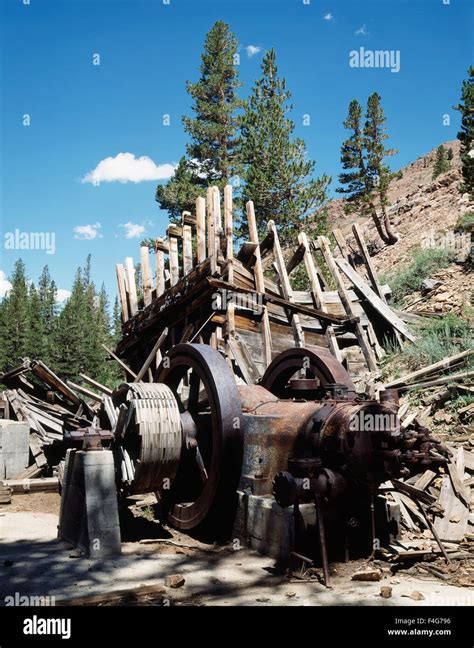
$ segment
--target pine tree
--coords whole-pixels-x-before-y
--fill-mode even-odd
[[[471,201],[474,201],[474,157],[473,153],[474,145],[474,66],[471,66],[468,71],[469,77],[463,82],[461,94],[461,102],[455,108],[461,112],[461,128],[457,136],[461,144],[460,153],[462,168],[463,182],[460,188],[461,191],[469,193]]]
[[[38,291],[40,303],[40,310],[44,339],[43,343],[41,360],[49,365],[54,362],[55,353],[54,352],[54,337],[58,314],[58,307],[56,302],[57,294],[57,288],[55,282],[51,278],[48,266],[44,266],[38,282]]]
[[[384,242],[392,244],[398,240],[393,231],[387,211],[388,203],[388,191],[391,181],[396,177],[400,177],[400,173],[393,173],[385,162],[385,157],[394,155],[397,151],[385,147],[384,142],[388,137],[385,127],[386,120],[381,103],[381,98],[376,92],[369,97],[367,104],[364,127],[361,126],[362,108],[356,99],[350,102],[348,116],[344,122],[344,126],[353,132],[341,147],[341,161],[344,172],[339,175],[341,186],[338,191],[347,195],[346,212],[357,211],[372,218],[379,234]]]
[[[365,193],[365,172],[363,135],[361,129],[362,107],[356,99],[350,101],[348,115],[346,119],[343,123],[344,127],[352,132],[351,136],[343,142],[341,149],[341,162],[344,172],[339,175],[339,181],[341,186],[335,190],[347,196],[347,201],[345,209],[348,214],[361,208],[363,197]]]
[[[157,187],[156,199],[162,209],[166,209],[174,221],[183,210],[193,208],[195,199],[199,195],[204,195],[204,189],[210,185],[217,185],[222,189],[234,175],[239,174],[239,163],[237,154],[238,140],[236,135],[237,127],[236,112],[242,104],[236,93],[240,85],[236,65],[237,41],[226,23],[217,20],[207,35],[204,46],[199,80],[194,83],[188,81],[186,87],[193,100],[194,117],[183,116],[184,129],[192,139],[186,148],[188,158],[182,158],[174,175],[166,185]]]
[[[289,103],[292,94],[286,89],[286,80],[278,76],[275,52],[272,48],[265,56],[262,62],[262,76],[256,82],[248,99],[244,105],[244,113],[241,118],[241,142],[240,155],[244,166],[242,175],[243,183],[242,196],[244,203],[251,199],[254,203],[258,229],[264,235],[269,220],[274,220],[283,242],[294,240],[302,223],[307,223],[309,213],[314,212],[324,204],[330,177],[324,176],[318,179],[312,178],[315,163],[307,158],[305,145],[302,139],[292,139],[295,123],[287,116],[292,107]],[[244,213],[239,233],[243,234],[247,221]]]
[[[3,301],[2,310],[0,353],[2,368],[4,370],[14,367],[21,362],[22,357],[26,356],[28,348],[28,327],[29,323],[28,310],[29,306],[28,289],[25,264],[20,258],[15,264],[13,272],[9,279],[12,285],[11,289]]]
[[[32,281],[29,286],[28,305],[28,316],[26,340],[26,355],[31,358],[45,360],[45,334],[42,317],[40,296]]]
[[[447,151],[447,159],[450,163],[453,159],[454,157],[454,154],[452,149],[450,146]]]
[[[442,144],[437,149],[434,167],[432,177],[433,180],[442,174],[449,170],[450,166],[448,161],[447,154],[446,150]]]

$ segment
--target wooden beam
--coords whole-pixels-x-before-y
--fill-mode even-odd
[[[393,313],[389,306],[382,301],[378,296],[348,263],[343,259],[336,259],[336,263],[342,271],[352,283],[356,292],[366,298],[369,302],[386,321],[397,330],[406,338],[411,341],[415,341],[416,337],[409,331],[404,322]]]
[[[83,373],[79,373],[80,377],[86,382],[90,385],[97,389],[99,391],[109,396],[113,396],[113,390],[103,385],[97,381],[91,378],[85,374]]]
[[[112,358],[116,360],[119,365],[128,373],[134,378],[136,378],[137,374],[130,369],[119,357],[104,344],[102,343],[101,345],[104,349]]]
[[[277,271],[280,281],[280,289],[285,300],[294,303],[293,291],[291,285],[287,271],[281,246],[277,230],[274,221],[270,220],[267,225],[268,231],[272,232],[274,239],[274,251]],[[304,334],[298,314],[293,312],[289,314],[289,320],[292,327],[296,347],[305,347]]]
[[[125,262],[125,272],[127,283],[128,292],[129,300],[129,304],[130,316],[133,316],[138,310],[138,303],[136,286],[135,277],[135,270],[132,257],[126,257]]]
[[[334,228],[332,231],[333,236],[344,259],[345,259],[353,265],[351,262],[350,252],[345,238],[342,232],[339,228]]]
[[[334,279],[343,306],[347,315],[354,316],[354,314],[348,292],[345,286],[329,247],[329,243],[326,237],[320,236],[317,240],[325,261]],[[377,372],[377,365],[375,357],[362,326],[359,321],[355,326],[354,332],[357,338],[368,367],[370,371]]]
[[[87,388],[80,385],[68,379],[67,383],[71,388],[85,396],[97,402],[103,402],[103,396],[92,391]]]
[[[179,265],[178,244],[178,240],[174,237],[169,238],[170,250],[169,255],[170,277],[170,281],[172,287],[177,284],[179,280]]]
[[[143,287],[144,301],[144,305],[146,306],[151,303],[152,297],[151,298],[152,293],[153,285],[150,263],[149,250],[148,246],[140,246],[141,269],[142,283]]]
[[[164,254],[163,250],[159,246],[159,242],[162,242],[162,239],[156,239],[155,244],[155,252],[156,274],[156,290],[155,294],[156,298],[162,295],[165,291],[165,273]]]
[[[197,257],[198,264],[202,262],[206,259],[206,200],[203,196],[196,199],[196,235]]]
[[[385,384],[384,388],[389,388],[409,385],[409,383],[423,377],[446,370],[464,361],[469,357],[474,354],[474,350],[470,349],[451,356],[448,356],[437,362],[405,375],[390,382]]]
[[[136,377],[135,376],[134,382],[138,382],[142,381],[145,374],[150,367],[158,352],[165,340],[168,334],[168,328],[165,328],[162,332],[152,349]]]
[[[183,225],[183,271],[185,275],[192,270],[193,266],[192,238],[192,230],[190,225]]]
[[[116,264],[116,271],[118,286],[119,296],[121,307],[122,322],[126,322],[129,318],[129,312],[127,300],[127,294],[124,268],[122,264]]]
[[[215,223],[214,219],[215,215],[213,203],[214,203],[214,192],[212,187],[208,187],[207,192],[206,201],[207,223],[207,256],[210,258],[211,274],[215,274],[217,270],[216,234]]]
[[[265,306],[263,306],[262,320],[261,323],[262,333],[263,355],[265,369],[272,362],[272,352],[271,333],[268,312]],[[259,245],[255,250],[255,262],[254,271],[256,291],[263,295],[265,292],[265,285],[260,250]],[[257,226],[253,201],[246,202],[246,208],[250,240],[255,243],[259,243],[258,231]]]
[[[227,279],[229,283],[234,284],[233,233],[233,206],[232,185],[226,185],[224,189],[224,226],[226,246],[226,258],[228,262],[227,273]],[[226,318],[226,337],[228,341],[235,331],[235,308],[233,302],[227,305]]]

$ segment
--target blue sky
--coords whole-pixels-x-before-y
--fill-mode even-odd
[[[0,295],[17,257],[23,257],[30,277],[35,280],[46,262],[62,290],[70,289],[75,269],[92,253],[93,277],[97,284],[104,282],[111,297],[115,296],[115,263],[131,255],[137,261],[140,238],[163,235],[168,219],[153,200],[157,181],[145,179],[167,174],[183,153],[187,139],[180,118],[191,109],[184,81],[197,79],[204,36],[217,19],[225,20],[239,39],[241,60],[239,67],[243,98],[259,74],[262,54],[271,47],[276,48],[279,69],[292,93],[297,135],[305,139],[310,157],[316,160],[316,175],[324,172],[333,176],[332,192],[337,185],[340,145],[345,136],[342,125],[349,101],[355,97],[363,103],[374,89],[381,94],[393,146],[401,152],[391,160],[395,169],[403,166],[442,142],[456,137],[460,116],[451,107],[458,101],[461,82],[472,59],[473,3],[469,0],[209,0],[127,0],[28,0],[0,0],[1,104],[0,212],[1,216]],[[363,47],[367,50],[400,51],[400,71],[349,67],[349,52]],[[55,232],[55,251],[5,249],[5,235],[18,229],[22,232]],[[89,183],[82,180],[95,170],[97,178],[125,176],[143,181]],[[170,126],[163,125],[163,115],[170,115]],[[303,115],[310,115],[310,126],[303,125]],[[450,125],[442,125],[445,114],[450,115]],[[30,125],[24,125],[24,115],[29,115]]]

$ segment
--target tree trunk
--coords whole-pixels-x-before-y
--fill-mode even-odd
[[[382,225],[385,230],[387,237],[387,244],[391,245],[395,244],[399,239],[395,232],[393,231],[389,216],[383,203],[381,197],[382,221]]]

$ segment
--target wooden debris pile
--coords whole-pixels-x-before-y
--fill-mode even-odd
[[[359,249],[357,262],[349,253],[347,244],[340,230],[332,231],[337,247],[332,252],[329,240],[322,235],[314,239],[304,232],[298,234],[298,245],[293,250],[283,249],[276,224],[270,221],[264,238],[258,236],[256,213],[252,201],[246,204],[249,238],[234,253],[232,187],[226,186],[222,203],[218,188],[209,187],[206,198],[197,197],[195,213],[183,212],[181,225],[169,225],[166,239],[157,238],[154,244],[156,270],[152,273],[149,247],[142,246],[140,250],[141,281],[137,283],[135,267],[131,256],[116,267],[122,315],[122,337],[116,353],[136,375],[165,328],[169,330],[162,347],[163,352],[179,342],[194,341],[209,344],[223,353],[239,379],[249,384],[257,382],[275,355],[289,347],[324,346],[346,365],[356,381],[378,371],[378,363],[384,354],[381,344],[384,338],[393,337],[398,344],[415,339],[405,322],[387,303],[391,288],[380,284],[359,226],[352,227]],[[294,274],[300,267],[304,277],[304,290],[294,288]],[[154,369],[161,360],[161,353],[157,353],[144,379],[152,380]]]
[[[65,432],[89,426],[95,414],[94,409],[43,363],[25,358],[20,366],[0,376],[0,383],[8,387],[0,396],[0,402],[2,409],[2,417],[25,422],[30,426],[29,444],[32,463],[19,478],[26,479],[37,477],[46,471],[51,462],[48,459],[48,449],[63,443]],[[61,450],[55,456],[60,458]]]

